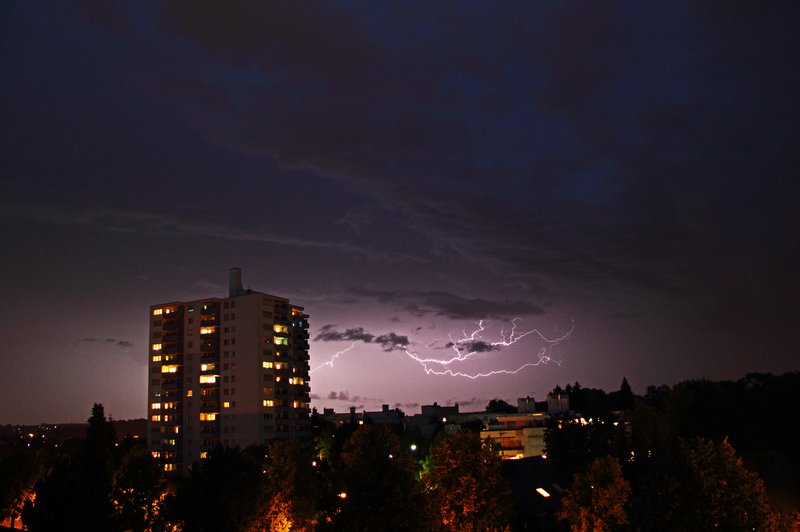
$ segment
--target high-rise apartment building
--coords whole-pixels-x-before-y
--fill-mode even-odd
[[[309,386],[308,317],[300,306],[291,304],[288,299],[242,289],[240,268],[232,268],[230,272],[229,298],[209,298],[187,302],[177,301],[150,306],[149,321],[148,445],[154,456],[162,461],[166,472],[185,473],[188,467],[218,445],[244,447],[277,439],[296,439],[306,444],[310,441],[309,418],[310,390]]]

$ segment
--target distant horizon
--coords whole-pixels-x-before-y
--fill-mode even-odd
[[[737,378],[723,379],[713,379],[706,377],[687,378],[673,383],[646,384],[642,392],[637,392],[636,387],[631,385],[632,392],[637,396],[642,397],[646,394],[647,386],[660,386],[665,385],[671,388],[683,382],[708,380],[713,382],[738,381],[750,374],[770,374],[776,376],[800,372],[800,369],[778,373],[768,372],[750,371]],[[380,411],[383,404],[388,404],[390,409],[399,408],[407,415],[421,414],[421,406],[430,406],[437,402],[440,406],[455,406],[453,402],[434,401],[430,403],[417,405],[417,410],[411,411],[400,407],[396,407],[389,403],[382,403],[366,408],[360,408],[356,405],[342,406],[334,409],[336,413],[347,413],[351,406],[356,406],[357,412],[370,411]],[[14,423],[0,422],[0,426],[23,426],[56,425],[86,425],[92,405],[88,405],[86,420],[80,421],[73,421],[26,423]],[[480,412],[485,411],[485,406],[493,399],[501,399],[516,408],[518,399],[522,399],[527,396],[521,396],[510,399],[498,396],[486,397],[482,407],[476,410],[460,410],[461,413]],[[108,419],[115,422],[136,421],[146,421],[146,416],[121,419],[110,414],[107,405],[101,401],[94,401],[103,405]],[[546,402],[547,395],[557,386],[575,385],[575,381],[571,382],[554,384],[541,398],[528,394],[537,402]],[[607,393],[618,391],[620,386],[611,389],[587,385],[579,383],[582,388],[600,389]],[[316,407],[312,401],[312,408],[316,408],[321,415],[323,408]],[[620,377],[620,385],[624,377]]]

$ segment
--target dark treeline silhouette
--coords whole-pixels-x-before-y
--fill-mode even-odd
[[[753,373],[737,381],[690,380],[670,386],[650,386],[643,397],[635,397],[625,379],[619,391],[609,393],[577,384],[554,388],[553,393],[569,394],[572,413],[551,419],[545,435],[547,458],[565,478],[572,479],[562,515],[578,528],[590,529],[679,530],[705,529],[746,530],[797,530],[800,501],[800,449],[797,422],[800,411],[800,372],[777,376]],[[598,485],[606,485],[605,497],[598,497]],[[585,492],[586,485],[594,486],[594,494]],[[769,504],[763,479],[769,488]]]
[[[532,471],[547,467],[560,479],[563,493],[553,493],[553,505],[533,516],[518,501],[519,467],[513,483],[495,448],[480,436],[480,426],[473,421],[460,426],[439,424],[429,440],[411,428],[404,430],[354,420],[336,427],[312,411],[313,448],[305,451],[293,440],[242,449],[217,447],[185,476],[165,480],[161,467],[137,437],[116,438],[114,424],[105,418],[102,405],[94,404],[85,438],[76,445],[63,446],[46,439],[5,438],[0,447],[0,519],[12,519],[31,530],[219,531],[294,530],[697,530],[792,530],[798,527],[800,456],[796,425],[800,411],[800,372],[781,375],[751,374],[737,381],[692,380],[672,386],[649,386],[643,396],[634,395],[626,379],[613,393],[573,384],[553,389],[553,394],[569,395],[570,409],[550,418],[545,434],[546,458],[531,458]],[[515,410],[502,399],[492,399],[485,411],[501,414]],[[524,492],[536,488],[521,478]]]

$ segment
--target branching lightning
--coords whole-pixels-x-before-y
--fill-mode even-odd
[[[458,338],[453,334],[448,335],[450,341],[447,345],[453,350],[453,355],[447,358],[425,358],[417,354],[407,347],[403,352],[422,367],[427,375],[444,375],[474,379],[502,374],[513,375],[527,368],[550,363],[560,364],[559,360],[554,360],[551,355],[553,348],[571,335],[575,327],[574,320],[569,330],[560,336],[549,338],[536,328],[521,333],[518,329],[519,317],[511,321],[511,327],[507,330],[501,329],[499,333],[499,339],[489,342],[484,340],[482,334],[488,329],[483,319],[477,323],[477,328],[468,334],[465,329]],[[466,361],[478,354],[494,351],[498,351],[505,347],[512,346],[532,334],[544,343],[536,355],[535,361],[525,363],[514,369],[497,369],[486,372],[472,373],[457,370],[449,367],[457,363]],[[350,346],[334,354],[330,360],[311,370],[311,374],[324,367],[333,367],[335,360],[345,353],[354,349],[356,342],[352,342]]]
[[[516,374],[524,369],[552,362],[560,365],[559,361],[553,360],[551,356],[552,348],[569,337],[574,329],[574,321],[568,331],[560,336],[553,338],[549,338],[543,335],[537,328],[521,333],[517,331],[518,317],[511,322],[511,328],[508,332],[501,330],[499,340],[492,342],[484,342],[480,335],[486,330],[483,319],[478,324],[478,328],[468,335],[466,331],[462,331],[462,337],[457,339],[450,335],[450,344],[455,354],[450,358],[441,359],[433,358],[423,358],[407,349],[404,351],[407,355],[422,366],[426,374],[443,375],[473,379],[501,374]],[[539,350],[536,362],[528,362],[512,370],[506,369],[500,369],[482,373],[469,373],[461,371],[456,371],[447,367],[454,363],[465,361],[479,353],[510,346],[530,335],[535,335],[546,344]],[[475,349],[474,346],[479,343],[489,347],[489,349]],[[439,365],[442,369],[437,369]]]
[[[356,346],[354,341],[349,347],[338,352],[328,361],[315,368],[310,370],[309,373],[313,373],[322,368],[327,366],[329,367],[333,367],[334,361],[343,354],[351,350]]]

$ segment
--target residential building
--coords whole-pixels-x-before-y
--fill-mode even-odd
[[[166,472],[185,473],[189,466],[217,446],[244,447],[277,439],[295,439],[310,446],[309,410],[310,392],[309,382],[308,317],[302,307],[292,304],[285,298],[243,289],[240,268],[231,268],[228,298],[212,297],[188,302],[176,301],[150,306],[149,318],[148,445],[154,457],[160,459]]]

